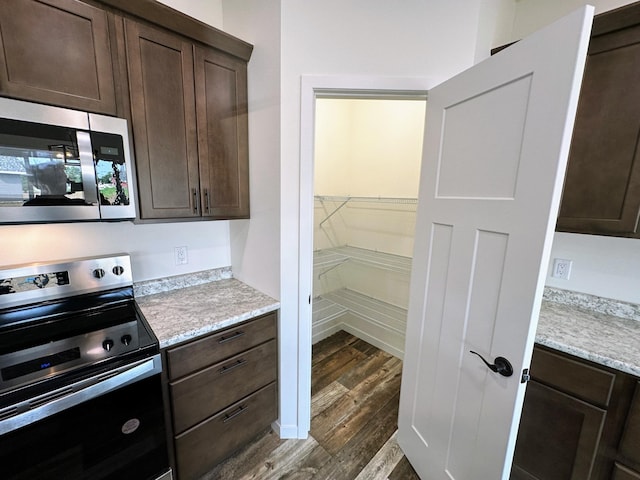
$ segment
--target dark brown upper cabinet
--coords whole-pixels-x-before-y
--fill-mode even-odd
[[[109,25],[112,18],[106,11],[76,0],[1,0],[0,5],[0,95],[94,112],[116,114],[113,66]]]
[[[247,99],[247,72],[246,61],[212,48],[192,42],[186,38],[155,26],[125,18],[126,48],[134,141],[137,166],[140,219],[170,219],[175,218],[222,219],[249,218]]]
[[[202,196],[202,208],[204,215],[216,218],[249,218],[249,181],[247,95],[247,63],[209,48],[195,47],[195,67],[196,103],[200,181]]]
[[[144,219],[151,218],[195,217],[200,216],[198,174],[198,167],[192,45],[180,36],[127,19],[125,23],[129,84],[138,187],[140,217]]]
[[[640,2],[595,16],[579,101],[561,205],[557,225],[557,231],[608,235],[635,236],[638,232],[638,219],[640,208]]]

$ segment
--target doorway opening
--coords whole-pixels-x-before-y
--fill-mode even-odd
[[[330,93],[317,94],[315,102],[314,159],[312,341],[317,342],[337,332],[343,330],[399,358],[403,357],[412,255],[426,104],[426,95],[408,94],[371,94],[367,92],[342,94]]]

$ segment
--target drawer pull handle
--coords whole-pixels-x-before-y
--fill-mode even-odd
[[[223,419],[223,423],[225,423],[229,421],[238,416],[247,410],[248,406],[246,405],[242,406],[241,404],[236,410],[231,413],[225,415]]]
[[[219,371],[219,374],[223,374],[227,373],[232,370],[244,365],[247,363],[245,359],[240,359],[230,365],[226,365],[222,367]]]
[[[226,337],[224,336],[220,337],[218,341],[219,344],[225,343],[232,340],[236,339],[246,334],[242,331],[236,331],[231,335]]]

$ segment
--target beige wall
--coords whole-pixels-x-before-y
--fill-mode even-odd
[[[316,101],[315,168],[315,192],[319,195],[335,195],[401,197],[417,198],[424,129],[425,100],[368,100],[321,98]]]

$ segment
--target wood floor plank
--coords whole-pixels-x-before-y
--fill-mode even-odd
[[[312,396],[311,403],[311,408],[312,414],[315,412],[322,412],[329,408],[337,401],[350,391],[345,386],[338,382],[334,381],[321,390],[317,392]]]
[[[381,351],[381,350],[365,341],[356,337],[356,341],[352,343],[353,347],[361,351],[367,355],[371,355]]]
[[[240,480],[268,480],[291,479],[311,479],[320,467],[330,460],[330,456],[318,444],[312,436],[304,440],[292,440],[284,443],[274,450],[268,458],[260,464],[238,477],[227,477]]]
[[[257,467],[273,454],[271,453],[280,446],[289,441],[280,439],[276,433],[269,429],[255,439],[256,440],[248,444],[237,452],[231,457],[221,463],[214,469],[200,478],[200,480],[208,480],[231,479],[242,478],[245,472]]]
[[[358,338],[342,330],[317,343],[312,346],[312,366],[334,353],[347,346],[352,344],[358,340]]]
[[[398,463],[394,469],[388,477],[388,480],[421,480],[405,456],[403,456]]]
[[[399,400],[399,391],[393,398],[389,400],[361,430],[345,444],[343,448],[326,464],[322,467],[314,478],[314,480],[354,479],[369,462],[397,429],[397,424]]]
[[[370,356],[357,364],[352,368],[344,372],[337,380],[341,384],[348,389],[353,389],[360,383],[373,374],[381,369],[386,362],[393,358],[391,355],[378,349],[370,355]]]
[[[322,410],[312,412],[311,427],[311,432],[317,439],[327,434],[348,418],[366,399],[376,393],[376,387],[380,389],[385,378],[394,374],[390,369],[382,367],[372,375],[361,382],[354,388],[350,390],[344,395],[331,404],[331,408],[326,408]]]
[[[311,433],[328,452],[334,456],[372,417],[399,389],[401,376],[401,367],[396,359],[390,359],[378,372],[359,384],[339,401],[328,411],[323,412],[312,419],[311,426]]]
[[[355,480],[385,479],[394,469],[404,455],[397,442],[396,435],[397,432],[396,431],[376,454],[373,458],[358,475]]]
[[[327,357],[312,367],[312,379],[311,392],[313,396],[316,392],[322,389],[342,375],[342,374],[355,366],[360,361],[366,358],[366,355],[350,346],[346,346]]]

